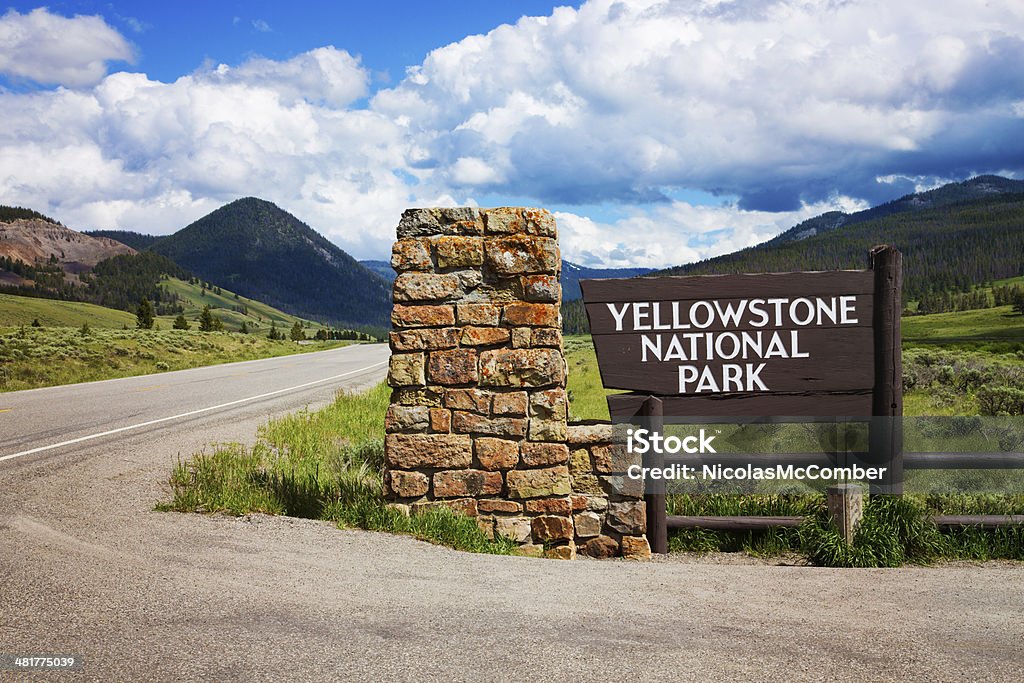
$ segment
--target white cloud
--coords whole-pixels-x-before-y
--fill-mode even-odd
[[[651,0],[593,0],[577,9],[559,8],[549,17],[528,18],[435,50],[396,88],[378,93],[373,101],[378,112],[412,116],[411,130],[431,153],[427,165],[456,168],[467,158],[507,158],[500,185],[488,191],[535,196],[547,202],[645,201],[671,188],[696,188],[741,196],[742,207],[798,209],[802,202],[823,201],[834,191],[859,195],[889,191],[876,185],[875,176],[895,172],[917,175],[932,171],[961,176],[967,168],[1004,167],[1024,154],[1024,130],[1016,113],[1024,86],[1019,64],[1024,55],[1024,4],[1010,0],[974,0],[936,8],[925,2],[775,0],[763,2],[667,2]],[[965,148],[973,159],[964,164]]]
[[[253,60],[233,69],[220,68],[193,73],[172,83],[155,82],[143,74],[113,73],[90,91],[45,91],[28,94],[0,93],[0,107],[8,117],[0,131],[0,187],[5,188],[3,200],[48,209],[74,228],[123,228],[159,233],[175,230],[228,201],[250,194],[274,201],[356,253],[380,255],[392,238],[399,214],[410,202],[409,188],[396,172],[405,168],[406,144],[402,127],[375,112],[330,106],[330,102],[348,102],[365,88],[365,73],[347,53],[325,47],[284,62]],[[286,75],[306,70],[301,79],[288,84]]]
[[[240,84],[250,87],[263,87],[274,91],[291,100],[304,99],[311,102],[321,102],[336,108],[343,108],[367,94],[369,75],[356,58],[345,51],[328,46],[311,50],[286,61],[276,61],[260,57],[253,58],[234,68],[222,64],[210,72],[197,72],[197,78],[220,84]]]
[[[867,208],[867,203],[846,197],[834,197],[825,202],[804,205],[796,211],[774,212],[743,210],[732,204],[716,206],[696,205],[680,201],[672,201],[653,208],[632,210],[628,216],[608,223],[603,223],[569,212],[555,212],[563,258],[582,265],[616,267],[661,267],[684,264],[728,253],[766,241],[802,221],[828,211],[838,210],[850,212]]]
[[[272,32],[272,29],[268,22],[262,19],[254,19],[251,23],[254,29],[259,32],[266,33]]]
[[[125,61],[130,63],[134,58],[134,51],[130,43],[99,16],[78,16],[68,18],[53,14],[43,7],[24,14],[12,9],[0,17],[0,73],[14,79],[23,79],[42,84],[81,87],[95,84],[107,74],[107,62]]]
[[[477,157],[460,157],[451,167],[451,178],[457,185],[490,185],[500,182],[502,178],[500,171],[496,168],[497,164]]]

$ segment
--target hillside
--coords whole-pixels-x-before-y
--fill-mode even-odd
[[[136,324],[136,316],[126,311],[117,310],[87,303],[64,301],[0,293],[0,329],[32,325],[37,319],[43,327],[80,327],[86,323],[91,327],[117,329],[128,327],[134,328]]]
[[[189,273],[164,257],[150,253],[139,253],[134,249],[106,236],[92,236],[68,228],[28,209],[0,207],[0,215],[13,219],[8,222],[0,222],[0,291],[18,295],[90,303],[132,312],[143,297],[149,297],[157,306],[158,310],[171,311],[175,305],[173,298],[165,298],[157,287],[160,276],[164,274],[188,277]],[[16,217],[31,214],[35,217]]]
[[[308,320],[298,318],[259,301],[247,298],[228,290],[215,286],[208,288],[200,281],[192,282],[174,277],[162,279],[160,287],[171,295],[182,307],[182,311],[189,323],[195,326],[204,306],[210,306],[213,314],[221,320],[227,330],[238,331],[244,322],[248,329],[256,333],[266,333],[272,324],[285,333],[298,320],[306,329],[308,337],[324,326]],[[168,315],[160,318],[162,324],[169,328],[175,316]]]
[[[135,253],[134,249],[114,240],[104,237],[92,237],[41,218],[18,218],[8,222],[0,222],[0,258],[19,260],[29,265],[49,263],[60,266],[70,279],[92,267],[101,261],[118,255]]]
[[[62,225],[60,222],[32,209],[18,206],[0,205],[0,222],[11,222],[20,219],[37,219],[58,225]]]
[[[1024,194],[994,193],[986,198],[951,203],[935,208],[898,212],[795,240],[775,241],[696,263],[667,269],[656,274],[684,275],[815,270],[856,269],[866,267],[868,250],[875,244],[893,244],[904,253],[904,300],[916,299],[929,292],[965,291],[977,284],[1024,274]]]
[[[161,291],[161,300],[174,302],[176,311],[157,316],[157,322],[163,330],[170,329],[179,310],[194,329],[198,327],[198,320],[203,308],[208,305],[215,316],[221,320],[226,331],[238,331],[244,322],[252,333],[265,335],[273,324],[286,335],[294,322],[299,321],[310,338],[324,326],[292,316],[261,302],[245,298],[218,287],[208,289],[199,281],[191,282],[173,277],[162,277],[157,286]],[[30,325],[37,319],[43,327],[78,327],[87,322],[91,327],[116,329],[136,327],[136,317],[134,312],[77,301],[65,301],[0,293],[0,329]]]
[[[389,261],[377,260],[360,260],[359,263],[369,270],[379,275],[388,282],[392,282],[396,279],[397,275],[391,266]]]
[[[154,244],[152,250],[167,257],[204,279],[232,289],[245,297],[258,300],[297,316],[349,324],[386,325],[390,311],[390,286],[383,278],[365,268],[345,252],[293,216],[269,202],[251,197],[232,202]]]
[[[771,244],[800,240],[850,225],[880,219],[894,214],[932,209],[979,200],[991,199],[1003,195],[1024,193],[1024,181],[1004,178],[999,176],[982,175],[957,183],[951,183],[928,191],[906,195],[898,199],[874,207],[850,214],[834,211],[804,221],[767,242]]]

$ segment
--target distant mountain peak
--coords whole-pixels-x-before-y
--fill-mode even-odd
[[[390,307],[390,287],[384,279],[364,267],[347,253],[293,215],[269,201],[255,197],[243,197],[222,206],[174,234],[160,240],[151,249],[164,255],[203,278],[218,283],[244,296],[262,301],[294,315],[337,323],[385,325]]]

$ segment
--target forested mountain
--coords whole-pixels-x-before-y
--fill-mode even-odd
[[[142,251],[148,248],[162,238],[161,236],[144,234],[132,231],[120,230],[93,230],[91,231],[84,231],[84,234],[96,237],[103,237],[115,240],[132,248],[138,251]]]
[[[845,226],[880,219],[894,214],[938,208],[962,203],[995,198],[1001,195],[1024,193],[1024,181],[1009,179],[992,175],[982,175],[957,183],[951,183],[928,191],[906,195],[898,199],[874,207],[850,214],[834,211],[806,220],[767,242],[773,244],[804,239]]]
[[[973,285],[1024,274],[1024,194],[995,194],[986,198],[946,204],[937,208],[894,213],[797,240],[775,241],[696,263],[663,270],[655,274],[683,275],[847,269],[858,269],[867,267],[868,250],[875,244],[892,244],[904,254],[904,299],[917,299],[928,293],[969,290]]]
[[[163,275],[185,279],[191,277],[190,273],[165,257],[154,253],[145,252],[137,254],[117,256],[100,262],[89,273],[81,277],[88,287],[88,302],[134,312],[143,298],[148,298],[155,308],[156,314],[161,315],[180,312],[178,297],[161,286]]]
[[[869,248],[878,244],[892,244],[904,253],[904,301],[918,300],[920,313],[960,310],[1005,304],[1015,290],[1007,287],[978,291],[976,285],[1024,274],[1024,182],[995,176],[981,176],[959,183],[954,183],[926,192],[909,195],[874,208],[852,214],[831,212],[809,219],[765,243],[730,254],[654,272],[649,275],[693,275],[867,268]],[[561,308],[565,333],[587,333],[588,327],[583,303],[566,299]]]
[[[164,255],[202,278],[295,315],[337,323],[378,325],[387,324],[390,312],[390,285],[380,276],[364,267],[345,252],[290,214],[270,202],[250,197],[232,202],[152,245],[152,251]]]
[[[382,277],[388,282],[392,282],[396,279],[397,275],[391,266],[389,261],[377,260],[360,260],[359,263],[368,269],[376,273]]]

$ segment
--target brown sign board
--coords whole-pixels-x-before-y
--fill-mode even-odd
[[[883,282],[875,270],[587,280],[580,281],[604,387],[635,391],[608,397],[613,417],[637,416],[647,395],[661,397],[666,416],[831,416],[864,417],[873,415],[873,395],[880,372],[875,356],[879,341],[878,329],[880,318],[892,327],[891,307],[898,309],[898,275]],[[878,291],[885,293],[884,311],[879,308]],[[898,354],[898,316],[896,320],[896,350]]]

